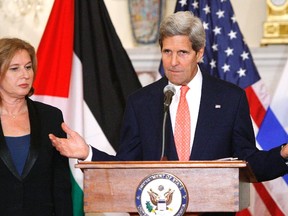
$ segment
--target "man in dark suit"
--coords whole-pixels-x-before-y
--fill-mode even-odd
[[[256,147],[254,134],[246,95],[244,90],[234,85],[211,76],[200,69],[197,64],[202,59],[205,43],[205,31],[200,20],[189,12],[178,12],[163,20],[160,27],[160,34],[159,43],[161,48],[162,58],[165,75],[162,79],[137,91],[128,98],[121,131],[120,148],[116,156],[111,156],[94,148],[89,147],[79,135],[63,124],[64,131],[71,136],[67,139],[60,139],[52,135],[49,136],[57,150],[67,157],[75,157],[81,159],[90,159],[94,161],[113,160],[127,161],[146,160],[160,160],[162,148],[162,133],[164,89],[167,84],[172,85],[175,91],[169,110],[165,136],[165,155],[168,160],[179,160],[180,151],[175,143],[175,133],[177,122],[177,109],[180,98],[180,90],[183,85],[189,87],[186,97],[189,107],[190,115],[186,120],[190,123],[189,144],[190,160],[214,160],[229,157],[235,157],[239,159],[248,161],[252,168],[258,181],[266,181],[283,175],[288,172],[288,167],[285,162],[288,157],[288,145],[283,145],[267,151],[259,151]]]

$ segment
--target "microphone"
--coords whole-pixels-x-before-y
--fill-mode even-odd
[[[176,91],[173,85],[166,85],[164,89],[163,90],[164,96],[165,94],[164,101],[164,114],[162,128],[162,149],[161,156],[160,160],[163,161],[167,161],[167,157],[163,154],[165,154],[165,130],[166,126],[167,112],[171,103],[173,97]]]
[[[172,100],[172,98],[174,95],[176,91],[173,85],[166,85],[164,89],[163,90],[164,96],[165,94],[164,101],[164,113],[167,112]]]

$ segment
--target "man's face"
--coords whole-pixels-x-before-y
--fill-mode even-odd
[[[162,51],[162,59],[163,65],[165,72],[166,77],[168,78],[170,82],[176,85],[187,85],[193,78],[197,72],[197,64],[201,59],[203,55],[204,47],[196,53],[192,48],[192,45],[190,41],[188,36],[176,35],[178,36],[173,36],[164,38],[161,53]]]

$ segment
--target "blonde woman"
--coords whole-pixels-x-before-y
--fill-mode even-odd
[[[35,77],[37,65],[36,57],[34,48],[28,43],[20,39],[14,38],[4,38],[0,40],[0,211],[2,216],[56,216],[67,216],[72,215],[71,185],[70,183],[68,159],[61,156],[53,147],[47,135],[52,132],[57,134],[61,137],[67,137],[60,126],[63,119],[62,112],[57,108],[38,102],[34,101],[29,98],[33,93],[33,82]]]

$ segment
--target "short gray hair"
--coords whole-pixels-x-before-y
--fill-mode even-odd
[[[161,23],[159,33],[159,44],[162,50],[163,42],[163,40],[167,37],[175,36],[177,35],[181,35],[188,36],[192,44],[192,49],[197,52],[201,49],[205,47],[206,40],[205,31],[201,20],[192,13],[193,12],[187,11],[179,11],[165,18]]]

